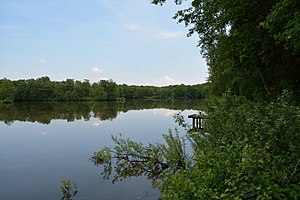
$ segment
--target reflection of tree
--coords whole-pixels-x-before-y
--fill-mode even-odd
[[[181,169],[185,169],[187,166],[187,156],[185,152],[185,144],[184,139],[179,136],[177,129],[175,135],[171,131],[167,134],[163,135],[166,144],[152,144],[145,146],[141,143],[119,137],[111,136],[116,145],[113,149],[106,147],[99,151],[94,153],[94,155],[91,159],[96,166],[103,165],[103,170],[102,174],[104,179],[109,179],[114,170],[114,176],[112,180],[113,183],[128,177],[139,176],[145,176],[149,179],[155,182],[160,180],[166,173],[172,173]],[[115,161],[115,163],[111,162]]]
[[[100,120],[112,120],[116,118],[119,112],[126,112],[130,110],[135,110],[159,108],[166,108],[179,110],[190,109],[201,109],[201,102],[177,101],[128,101],[124,103],[107,101],[97,101],[63,102],[56,101],[52,102],[16,102],[12,104],[0,104],[0,121],[2,121],[8,125],[12,124],[14,121],[35,122],[45,124],[49,124],[52,120],[57,119],[66,120],[67,122],[71,122],[77,120],[88,120],[92,117],[98,118]]]
[[[103,102],[99,103],[95,103],[93,107],[93,109],[94,117],[98,118],[101,120],[112,120],[116,118],[120,109],[120,103],[116,102]]]

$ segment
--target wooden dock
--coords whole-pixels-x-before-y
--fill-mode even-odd
[[[194,114],[188,115],[188,118],[192,118],[192,128],[195,129],[201,129],[203,128],[202,123],[204,116],[200,113],[198,114]]]

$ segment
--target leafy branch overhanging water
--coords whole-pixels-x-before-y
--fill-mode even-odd
[[[259,103],[250,101],[245,98],[226,95],[222,98],[215,101],[215,110],[209,114],[204,124],[204,131],[196,132],[189,130],[184,137],[180,137],[177,131],[164,135],[165,144],[152,144],[145,146],[143,144],[119,137],[113,137],[116,146],[112,149],[107,147],[93,154],[92,160],[95,164],[104,166],[104,178],[114,175],[113,182],[132,176],[144,175],[151,179],[154,186],[160,190],[163,199],[230,199],[234,198],[241,199],[263,198],[270,199],[295,199],[300,198],[299,194],[300,188],[299,184],[300,178],[299,162],[300,154],[300,108],[292,102],[288,92],[277,100],[269,103]],[[191,141],[193,153],[190,157],[186,155],[186,141]]]

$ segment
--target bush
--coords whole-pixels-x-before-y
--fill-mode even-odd
[[[165,144],[159,144],[144,146],[140,143],[113,137],[116,146],[113,150],[107,148],[95,153],[94,160],[95,164],[104,164],[104,175],[111,175],[111,158],[117,158],[115,169],[118,178],[140,175],[144,175],[153,180],[154,187],[161,189],[162,199],[268,199],[300,199],[300,108],[291,101],[293,99],[289,93],[284,92],[282,96],[273,102],[265,103],[252,102],[242,97],[226,96],[214,102],[214,111],[208,115],[204,123],[204,131],[198,129],[194,133],[180,116],[175,116],[176,122],[187,129],[187,137],[193,146],[193,154],[189,158],[185,153],[185,140],[181,139],[176,131],[174,135],[170,132],[164,136]]]
[[[300,199],[300,173],[299,169],[300,163],[300,112],[299,108],[291,103],[287,92],[275,102],[267,103],[258,103],[250,102],[241,97],[225,96],[216,102],[216,110],[210,114],[204,125],[207,136],[203,137],[198,134],[189,134],[194,145],[193,165],[189,168],[185,170],[180,170],[175,173],[166,175],[164,180],[157,185],[162,191],[163,199]]]

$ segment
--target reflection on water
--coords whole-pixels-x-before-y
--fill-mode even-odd
[[[157,182],[167,174],[176,172],[180,169],[184,169],[187,167],[186,162],[187,157],[185,139],[181,137],[176,129],[174,133],[169,129],[169,134],[163,134],[164,142],[160,143],[143,145],[143,144],[129,139],[125,139],[120,136],[113,136],[112,139],[115,144],[115,148],[105,147],[98,152],[94,152],[94,155],[91,159],[96,166],[103,166],[103,170],[102,174],[104,179],[112,179],[113,183],[126,178],[140,176],[145,176],[154,183]]]
[[[190,109],[199,110],[203,103],[200,101],[128,101],[123,103],[117,102],[57,102],[16,102],[13,104],[0,104],[0,120],[9,125],[15,121],[32,122],[36,122],[44,124],[50,124],[51,120],[60,119],[70,122],[77,120],[90,120],[91,117],[98,119],[94,121],[93,126],[99,126],[103,120],[112,120],[116,118],[120,112],[126,112],[130,110],[138,110],[160,108],[180,110]],[[175,111],[173,110],[158,110],[153,111],[156,113],[165,115],[166,117],[174,115]]]
[[[168,129],[175,126],[172,115],[180,110],[192,109],[200,111],[201,103],[197,102],[157,102],[134,101],[125,103],[109,102],[54,102],[16,103],[9,105],[0,105],[0,189],[1,199],[12,200],[43,199],[47,200],[60,199],[61,195],[59,186],[62,179],[75,181],[79,191],[75,199],[158,199],[160,193],[151,187],[151,182],[144,177],[135,177],[113,184],[107,180],[103,180],[101,174],[103,168],[96,166],[89,161],[94,152],[105,146],[114,147],[110,135],[117,135],[121,133],[123,137],[146,144],[159,142],[163,141],[162,134],[166,133]]]

